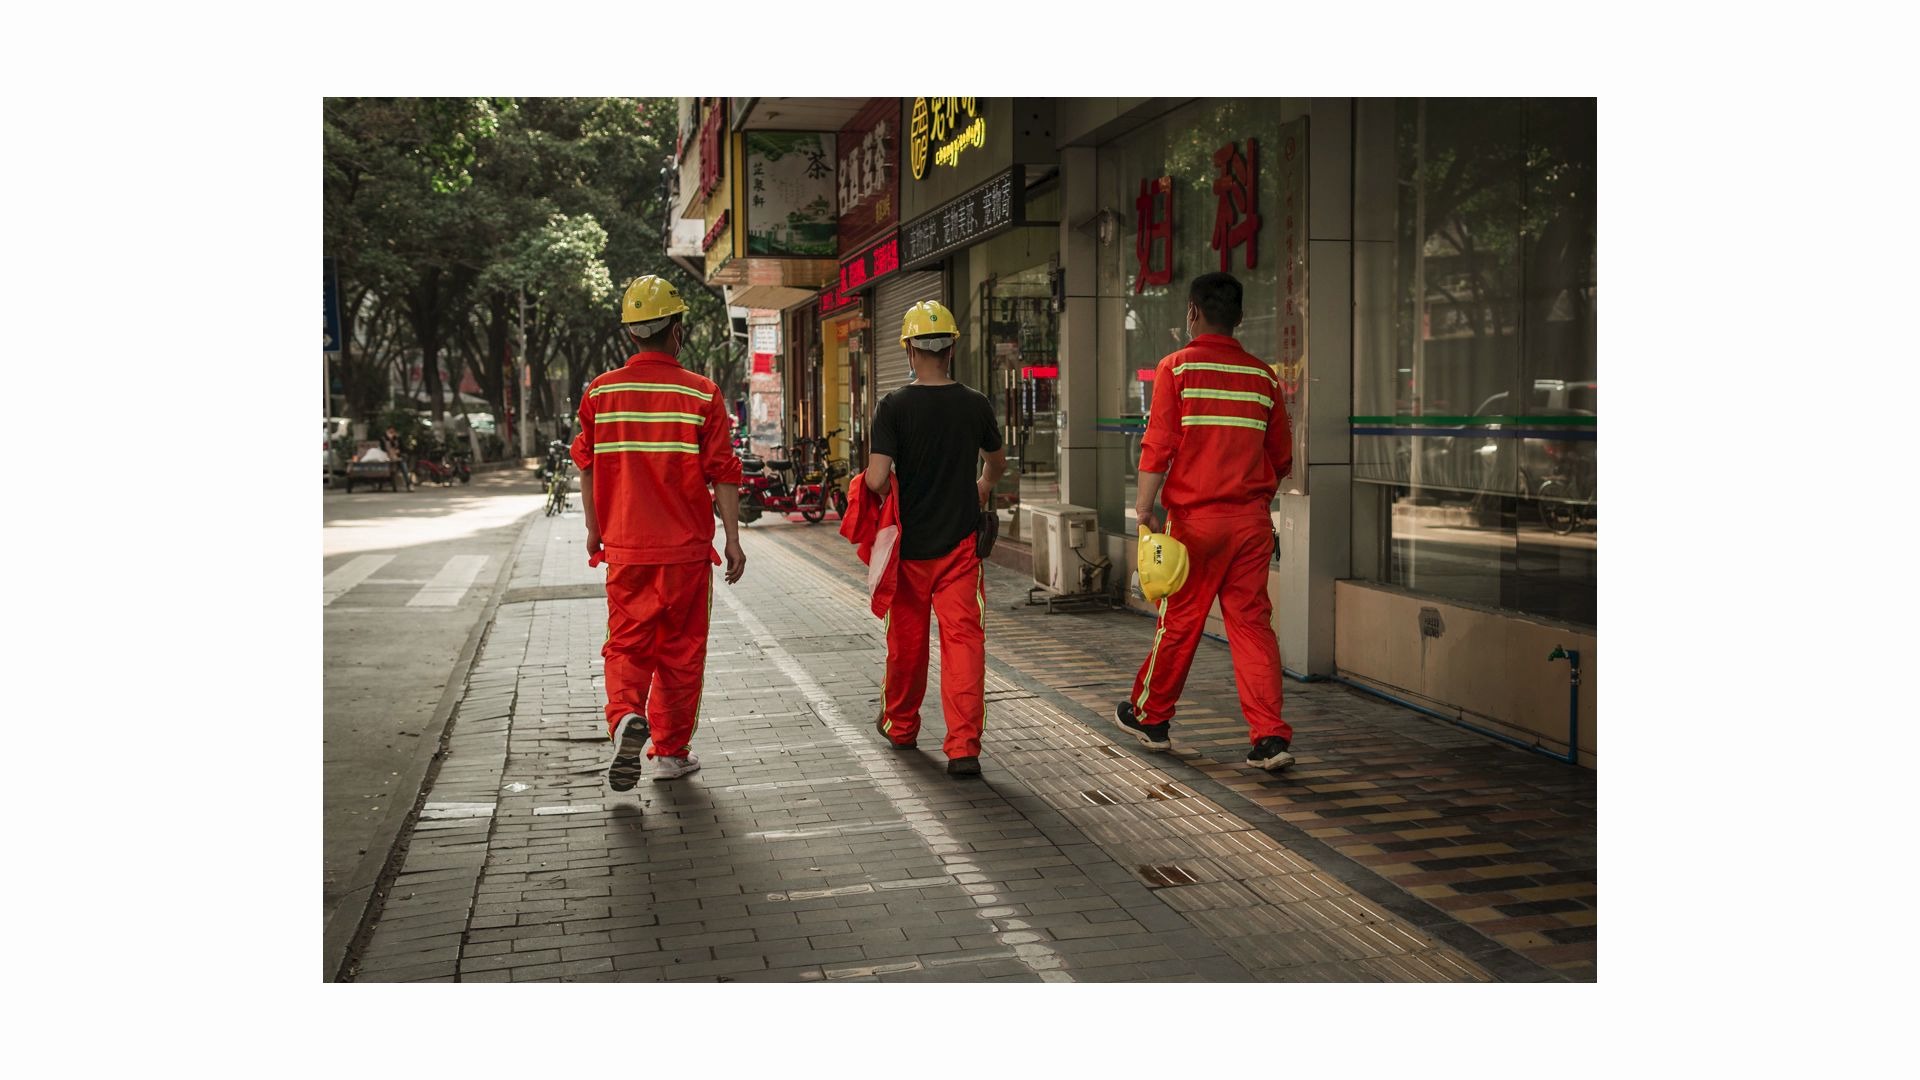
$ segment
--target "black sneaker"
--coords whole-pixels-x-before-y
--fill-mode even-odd
[[[1288,752],[1289,740],[1276,736],[1268,736],[1258,740],[1249,752],[1246,760],[1248,764],[1270,771],[1277,771],[1295,763],[1295,756]]]
[[[877,718],[875,726],[877,732],[893,747],[899,749],[914,749],[917,744],[917,739],[904,742],[894,740],[887,728],[887,718],[883,709]]]
[[[1170,721],[1152,725],[1140,723],[1133,705],[1129,702],[1122,702],[1116,706],[1116,723],[1121,729],[1134,735],[1139,741],[1150,749],[1161,750],[1170,750]]]
[[[981,776],[981,768],[978,757],[961,757],[949,759],[947,767],[948,774],[954,776]]]
[[[644,750],[650,737],[650,731],[645,718],[633,713],[627,713],[613,732],[614,756],[608,770],[608,781],[610,789],[620,792],[631,790],[641,776],[644,759]]]

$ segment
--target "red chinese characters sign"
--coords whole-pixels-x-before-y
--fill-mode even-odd
[[[1291,405],[1299,403],[1304,364],[1305,264],[1304,226],[1305,219],[1304,132],[1289,130],[1283,137],[1281,157],[1281,227],[1282,245],[1280,333],[1278,367],[1284,399]]]
[[[818,298],[818,312],[821,317],[855,306],[859,301],[859,296],[843,293],[837,284],[831,284],[821,291]]]
[[[900,265],[898,237],[897,233],[840,263],[838,287],[843,294],[852,293],[898,270]]]
[[[1141,179],[1136,204],[1136,254],[1138,269],[1133,291],[1137,296],[1149,285],[1168,285],[1173,278],[1173,213],[1172,180],[1166,175],[1153,180]],[[1156,245],[1160,254],[1160,267],[1155,270],[1152,264]]]
[[[897,98],[883,98],[868,104],[839,132],[836,141],[837,171],[838,253],[844,257],[899,224],[900,105]]]
[[[1245,267],[1252,270],[1257,264],[1257,237],[1262,223],[1257,207],[1258,182],[1256,141],[1250,137],[1246,142],[1244,155],[1237,144],[1230,143],[1213,152],[1212,159],[1217,175],[1213,183],[1213,190],[1218,200],[1211,245],[1220,255],[1220,271],[1230,271],[1231,254],[1234,248],[1245,245]]]
[[[700,181],[699,198],[703,201],[709,198],[719,186],[723,178],[726,98],[709,99],[699,133],[700,165]]]

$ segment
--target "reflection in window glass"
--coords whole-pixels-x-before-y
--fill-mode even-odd
[[[1101,528],[1131,534],[1140,442],[1153,389],[1151,377],[1159,360],[1185,344],[1186,289],[1195,276],[1222,268],[1213,241],[1220,200],[1213,185],[1221,173],[1213,155],[1230,145],[1243,155],[1252,139],[1257,190],[1252,204],[1262,218],[1254,243],[1255,266],[1247,267],[1245,245],[1230,246],[1228,268],[1244,285],[1244,319],[1236,334],[1243,348],[1270,364],[1279,362],[1283,248],[1284,169],[1280,160],[1285,124],[1304,114],[1304,103],[1294,99],[1218,99],[1196,101],[1101,147],[1097,154],[1098,204],[1110,212],[1099,247],[1100,361],[1098,432]],[[1171,281],[1137,287],[1140,185],[1162,177],[1171,179],[1172,256]],[[1151,262],[1159,270],[1164,263],[1157,248]]]
[[[1356,357],[1354,433],[1355,479],[1385,488],[1371,510],[1366,492],[1356,492],[1356,512],[1388,513],[1390,540],[1380,567],[1355,566],[1358,572],[1438,595],[1582,623],[1593,623],[1597,558],[1596,435],[1595,107],[1592,99],[1401,100],[1391,108],[1396,234],[1392,269],[1393,307],[1362,312],[1372,340],[1393,343]]]

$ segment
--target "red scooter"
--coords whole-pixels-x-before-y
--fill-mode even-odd
[[[740,487],[740,521],[749,525],[765,513],[799,513],[811,523],[822,521],[827,505],[834,505],[844,513],[845,496],[834,497],[826,491],[826,477],[833,470],[826,466],[809,471],[805,483],[799,480],[799,465],[793,457],[762,459],[738,443],[743,475]],[[796,447],[776,446],[775,451],[796,450],[805,453],[810,449],[824,460],[828,439],[819,438]],[[829,436],[841,434],[837,428]]]
[[[456,478],[463,484],[469,483],[471,475],[466,454],[458,452],[452,453],[450,463],[443,463],[438,459],[447,455],[443,448],[419,454],[415,462],[415,476],[423,483],[429,480],[450,486]]]

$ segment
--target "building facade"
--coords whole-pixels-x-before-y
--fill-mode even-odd
[[[1577,708],[1580,763],[1595,764],[1597,665],[1595,105],[1591,99],[914,99],[749,99],[734,104],[738,161],[757,160],[744,144],[756,124],[811,121],[832,165],[833,273],[804,265],[825,249],[735,240],[707,206],[702,237],[734,245],[708,281],[761,288],[754,305],[786,311],[786,403],[792,436],[841,431],[834,448],[860,466],[873,402],[907,378],[896,330],[909,303],[941,299],[962,325],[956,376],[990,396],[1002,424],[1011,463],[997,498],[1012,545],[1027,538],[1031,506],[1065,504],[1096,511],[1106,555],[1132,565],[1137,461],[1157,360],[1183,343],[1186,284],[1203,271],[1229,270],[1247,286],[1241,344],[1273,365],[1295,429],[1294,466],[1270,508],[1281,546],[1268,578],[1285,665],[1298,678],[1341,678],[1501,737],[1563,755]],[[1582,675],[1570,696],[1570,669],[1555,650],[1579,655]],[[750,171],[721,200],[753,195]]]

